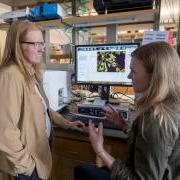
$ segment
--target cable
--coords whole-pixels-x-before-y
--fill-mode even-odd
[[[120,92],[112,93],[111,96],[113,99],[114,97],[112,96],[117,95],[119,98],[123,98],[121,97],[125,96],[130,99],[134,101],[134,98],[131,97],[127,95],[126,94],[128,90],[128,86],[125,91],[126,92],[121,93],[123,92]],[[119,94],[121,94],[121,96],[119,97]]]
[[[128,90],[128,87],[126,87],[125,92],[122,93],[122,92],[118,92],[110,94],[113,96],[113,94],[118,95],[118,93],[120,93],[122,95],[118,98],[122,98],[122,96],[126,94]]]

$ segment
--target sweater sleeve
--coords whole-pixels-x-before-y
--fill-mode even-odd
[[[57,112],[56,112],[50,108],[49,107],[49,112],[52,120],[55,124],[62,128],[67,129],[69,128],[69,121],[66,119],[61,115]]]
[[[22,110],[23,90],[21,83],[19,82],[17,78],[12,75],[14,74],[8,73],[1,73],[0,76],[0,135],[0,150],[2,154],[6,157],[15,174],[21,174],[30,175],[35,167],[35,163],[28,151],[26,146],[22,144],[21,139],[20,141],[21,133],[19,127],[18,127],[20,122]]]
[[[126,163],[119,160],[115,160],[112,166],[112,176],[114,180],[145,180],[149,179],[158,180],[163,179],[164,173],[167,167],[168,159],[171,153],[177,137],[171,130],[171,128],[168,132],[163,124],[159,125],[158,119],[154,119],[149,116],[143,116],[144,121],[139,122],[139,127],[135,136],[134,141],[134,150],[131,162]]]

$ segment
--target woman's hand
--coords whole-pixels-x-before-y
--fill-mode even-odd
[[[89,138],[92,146],[97,155],[101,158],[105,165],[106,165],[110,170],[114,161],[114,158],[104,149],[103,144],[104,140],[103,135],[103,124],[101,123],[99,123],[98,128],[95,128],[94,125],[90,119],[89,124]]]
[[[85,124],[80,121],[72,121],[74,122],[69,121],[69,128],[75,130],[82,131],[80,132],[84,131],[85,125]]]
[[[103,124],[101,123],[99,123],[98,128],[95,128],[94,123],[93,125],[92,120],[89,120],[89,138],[93,148],[96,153],[99,154],[99,153],[104,151],[103,144],[104,140],[103,135]]]
[[[127,125],[120,113],[119,110],[112,106],[113,105],[108,104],[107,106],[102,109],[106,112],[106,116],[107,120],[113,123],[119,127],[120,128],[124,129]]]

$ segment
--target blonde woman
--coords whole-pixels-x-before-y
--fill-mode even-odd
[[[136,93],[141,93],[141,97],[137,100],[137,111],[140,113],[129,131],[129,159],[125,162],[114,158],[103,148],[103,125],[100,123],[98,132],[96,131],[92,122],[89,122],[90,140],[93,148],[98,155],[104,162],[110,171],[109,172],[89,165],[84,165],[80,166],[75,169],[75,179],[82,180],[84,176],[88,180],[92,179],[115,180],[180,180],[180,99],[180,60],[175,49],[165,42],[155,42],[140,47],[132,53],[132,58],[130,66],[131,70],[129,77],[132,81],[133,86]],[[112,106],[107,106],[106,110],[108,119],[120,126],[122,129],[126,130],[127,126],[116,110]]]
[[[49,142],[51,131],[51,122],[52,120],[57,124],[63,128],[70,128],[78,130],[82,130],[84,125],[80,122],[70,122],[62,117],[57,113],[50,109],[47,97],[44,92],[40,70],[41,70],[42,60],[45,44],[43,38],[41,28],[35,25],[34,23],[26,21],[15,21],[10,27],[7,36],[4,54],[2,60],[0,68],[0,127],[0,171],[2,172],[3,180],[7,177],[12,179],[21,180],[31,180],[48,179],[51,171],[52,162]]]

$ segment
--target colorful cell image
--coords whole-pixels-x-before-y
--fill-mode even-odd
[[[108,51],[106,52],[97,52],[97,71],[100,72],[124,72],[125,70],[125,51]]]

